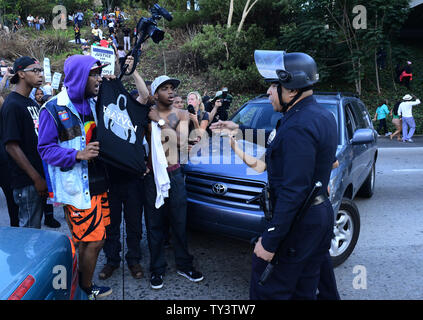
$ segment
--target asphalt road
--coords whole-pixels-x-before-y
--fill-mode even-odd
[[[421,195],[423,190],[423,137],[415,137],[415,144],[392,141],[384,137],[379,139],[379,158],[377,162],[376,187],[374,196],[370,199],[355,199],[361,215],[361,230],[359,240],[353,253],[344,264],[335,269],[338,287],[342,299],[348,300],[385,299],[423,299],[421,280],[423,260],[423,220]],[[250,267],[252,248],[248,243],[211,234],[189,231],[189,248],[195,258],[194,263],[197,269],[203,272],[205,279],[199,283],[193,283],[176,274],[172,248],[166,250],[168,268],[164,281],[164,287],[159,290],[150,290],[148,267],[149,258],[146,237],[142,240],[142,251],[144,255],[141,263],[146,275],[142,280],[136,280],[132,278],[126,266],[115,271],[112,277],[104,281],[97,280],[97,276],[104,262],[104,253],[100,254],[94,279],[97,283],[111,286],[115,292],[107,299],[149,300],[243,300],[248,299]],[[4,195],[0,189],[0,225],[9,225]],[[63,211],[56,209],[55,216],[63,225],[58,231],[69,234],[63,215]]]

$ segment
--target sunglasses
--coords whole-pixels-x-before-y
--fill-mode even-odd
[[[33,68],[29,68],[21,70],[25,72],[31,71],[35,73],[36,74],[40,74],[44,72],[44,69],[43,68],[39,68],[35,67]]]

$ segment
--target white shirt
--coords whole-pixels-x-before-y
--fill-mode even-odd
[[[405,101],[400,104],[398,110],[398,115],[402,116],[403,117],[413,117],[412,112],[412,107],[421,103],[419,99],[415,100],[417,101]]]
[[[156,209],[160,208],[164,203],[164,199],[168,197],[168,191],[170,188],[170,180],[166,169],[168,166],[166,157],[163,148],[161,141],[161,130],[158,126],[158,122],[151,121],[152,128],[151,137],[151,154],[152,164],[154,175],[154,179],[156,187],[156,200],[155,205]]]

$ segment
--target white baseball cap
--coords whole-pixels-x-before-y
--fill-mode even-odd
[[[165,75],[163,75],[158,77],[152,82],[151,87],[151,91],[152,95],[154,95],[159,87],[167,83],[171,83],[174,87],[175,89],[179,86],[180,82],[181,81],[177,79],[171,78]]]

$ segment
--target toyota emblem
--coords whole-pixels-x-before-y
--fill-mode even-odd
[[[212,189],[213,193],[219,195],[223,195],[227,192],[227,188],[228,189],[226,185],[221,183],[215,183],[214,185],[213,183]]]

